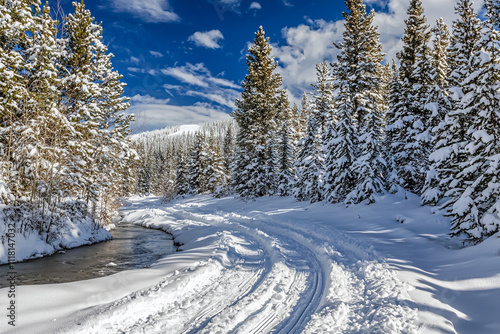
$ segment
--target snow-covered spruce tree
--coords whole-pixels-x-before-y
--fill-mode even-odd
[[[386,109],[386,104],[384,96],[385,88],[385,70],[381,63],[384,57],[377,28],[373,26],[374,11],[367,14],[366,7],[361,0],[345,1],[349,13],[344,13],[346,29],[343,35],[343,42],[338,46],[341,50],[341,54],[337,58],[337,62],[334,66],[335,86],[338,90],[335,103],[338,110],[338,120],[327,147],[327,151],[325,183],[326,187],[325,197],[330,202],[336,202],[344,200],[348,203],[358,203],[367,199],[369,204],[374,201],[373,194],[382,192],[384,188],[383,175],[386,163],[382,155],[382,133],[383,120]]]
[[[248,72],[242,84],[244,90],[240,99],[236,100],[237,109],[232,115],[236,121],[239,128],[236,140],[236,147],[235,162],[232,171],[232,183],[233,189],[241,198],[253,198],[268,195],[271,185],[268,165],[269,161],[268,154],[270,139],[275,135],[276,127],[277,104],[279,103],[281,80],[280,74],[274,72],[278,66],[271,54],[272,49],[262,27],[260,27],[253,44],[248,50],[247,60]]]
[[[499,128],[500,118],[500,36],[495,27],[493,1],[486,0],[487,20],[484,24],[477,47],[472,59],[473,74],[463,82],[471,88],[471,92],[462,98],[462,107],[471,118],[467,133],[470,137],[470,141],[465,148],[469,158],[460,164],[460,171],[458,175],[465,181],[465,188],[452,207],[451,214],[452,219],[451,236],[463,236],[465,243],[477,243],[499,231],[500,227],[500,133]]]
[[[400,63],[400,73],[402,102],[394,112],[393,124],[388,124],[391,129],[396,128],[399,133],[396,139],[392,144],[392,152],[397,178],[402,181],[401,187],[416,193],[420,193],[423,187],[428,168],[428,157],[431,150],[431,139],[428,122],[431,113],[425,108],[426,99],[430,89],[430,83],[429,71],[431,66],[430,61],[430,49],[428,45],[431,36],[422,5],[421,0],[411,0],[407,13],[405,33],[402,40],[404,44],[403,49],[398,55]]]
[[[106,181],[118,175],[118,171],[124,167],[133,155],[126,138],[131,118],[119,114],[128,107],[127,99],[122,97],[123,86],[120,82],[121,76],[112,68],[111,61],[112,56],[102,42],[102,29],[82,3],[73,3],[74,13],[67,17],[64,30],[66,36],[61,42],[65,49],[64,55],[61,60],[62,94],[62,104],[65,108],[64,112],[75,129],[74,135],[77,140],[67,143],[75,160],[71,168],[71,174],[74,178],[72,190],[84,198],[94,211],[98,211],[101,222],[106,223],[110,221],[110,215],[115,208],[116,198],[120,195],[118,187]]]
[[[403,140],[403,120],[396,117],[397,113],[403,106],[404,99],[403,99],[401,94],[402,90],[402,83],[399,74],[399,70],[394,59],[392,63],[390,81],[389,79],[388,108],[386,116],[386,123],[384,147],[385,147],[385,156],[388,166],[387,180],[388,182],[388,188],[391,193],[397,193],[399,185],[405,183],[398,174],[398,171],[396,167],[396,159],[394,159],[394,154],[398,151]]]
[[[219,143],[217,143],[218,139],[213,130],[209,135],[206,141],[206,154],[201,155],[201,164],[204,168],[201,174],[203,179],[200,191],[202,193],[213,193],[220,186],[227,182],[227,176],[224,170],[224,160],[221,154],[221,149]]]
[[[467,132],[472,117],[470,109],[462,108],[462,97],[467,95],[474,90],[473,86],[467,81],[473,73],[472,62],[473,55],[478,51],[479,41],[481,30],[481,23],[473,9],[471,1],[467,0],[460,0],[455,9],[458,19],[454,21],[448,56],[449,70],[448,78],[450,111],[444,117],[444,121],[434,128],[433,135],[434,149],[429,158],[432,163],[431,176],[431,181],[439,184],[430,186],[429,191],[423,198],[423,202],[431,204],[436,203],[444,197],[448,199],[441,206],[449,211],[464,189],[465,181],[460,173],[460,164],[467,161],[469,154],[464,148],[470,141],[470,136]]]
[[[429,123],[433,138],[432,142],[434,151],[440,139],[439,134],[444,124],[445,117],[450,111],[452,107],[449,96],[448,77],[449,70],[448,61],[449,33],[448,28],[441,17],[437,22],[433,30],[434,34],[432,57],[432,66],[430,74],[432,81],[432,85],[430,90],[426,107],[432,114]],[[431,159],[431,163],[422,192],[421,198],[423,204],[427,204],[436,205],[443,195],[439,186],[440,178],[439,174],[436,169],[437,165]]]
[[[295,152],[296,142],[295,144],[296,133],[295,129],[297,122],[299,116],[297,112],[298,108],[294,110],[290,108],[289,103],[284,91],[282,93],[282,104],[279,108],[280,112],[279,123],[279,128],[276,135],[277,139],[276,149],[277,159],[276,183],[277,185],[276,194],[280,196],[287,196],[291,195],[292,191],[294,172]]]
[[[35,139],[30,127],[34,126],[36,121],[35,113],[28,112],[27,103],[33,95],[28,90],[28,78],[27,73],[31,73],[29,65],[25,56],[27,50],[30,46],[29,37],[26,33],[27,30],[36,31],[36,9],[40,4],[36,1],[20,1],[16,2],[2,1],[0,5],[0,46],[1,50],[0,59],[1,98],[0,111],[0,139],[1,145],[0,149],[2,164],[2,174],[6,178],[5,181],[12,195],[11,199],[17,201],[31,194],[30,187],[33,183],[28,180],[35,180],[31,164],[32,160],[29,154],[32,150]]]
[[[202,165],[202,155],[206,155],[208,153],[203,151],[203,149],[205,138],[203,133],[197,132],[195,136],[195,140],[191,148],[189,160],[187,166],[187,175],[189,191],[190,194],[198,194],[203,185],[202,184],[202,177],[201,173],[204,168]]]
[[[332,77],[328,64],[325,62],[316,65],[317,81],[313,86],[313,94],[308,106],[301,112],[308,111],[309,117],[306,133],[300,144],[300,151],[295,166],[296,174],[293,195],[300,201],[308,201],[315,202],[323,200],[323,183],[322,178],[324,170],[324,156],[323,149],[325,134],[328,124],[334,123],[333,108],[333,98]]]
[[[176,179],[175,177],[176,195],[178,196],[182,196],[186,195],[189,191],[189,187],[187,177],[186,165],[184,157],[184,154],[179,154],[177,158]]]

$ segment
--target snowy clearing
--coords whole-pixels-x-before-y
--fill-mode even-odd
[[[305,204],[290,198],[263,198],[247,203],[231,198],[215,199],[209,196],[197,196],[163,205],[158,197],[134,198],[122,210],[125,221],[171,232],[183,251],[167,256],[148,269],[126,271],[107,277],[65,284],[17,287],[17,318],[15,332],[3,320],[0,330],[16,333],[266,333],[500,333],[498,313],[500,306],[500,240],[495,236],[478,246],[462,249],[447,237],[449,221],[440,215],[432,215],[430,207],[419,207],[419,198],[411,195],[407,201],[402,194],[379,197],[377,203],[370,206],[360,205],[347,208],[341,205]],[[7,289],[1,289],[2,304],[7,299]]]

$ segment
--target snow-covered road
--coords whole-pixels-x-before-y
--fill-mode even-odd
[[[267,333],[272,331],[278,333],[342,333],[411,333],[417,330],[417,312],[408,306],[407,286],[397,279],[384,263],[363,246],[340,232],[319,225],[290,223],[279,219],[279,211],[275,215],[261,214],[243,215],[223,210],[212,211],[214,206],[207,206],[198,198],[178,205],[141,209],[141,205],[124,210],[126,220],[148,226],[166,229],[183,242],[186,250],[200,250],[209,256],[189,269],[178,271],[146,290],[130,295],[103,307],[89,320],[81,324],[82,333],[122,332],[131,333]]]
[[[157,198],[133,198],[122,211],[125,221],[167,231],[183,244],[181,252],[167,256],[148,269],[128,271],[98,279],[59,285],[20,287],[18,328],[13,332],[108,333],[404,333],[456,333],[451,319],[462,318],[470,321],[472,316],[461,313],[438,296],[438,277],[434,273],[420,274],[429,268],[419,268],[421,258],[427,262],[426,251],[440,249],[444,255],[453,244],[443,244],[439,234],[425,234],[412,231],[412,219],[428,220],[435,217],[411,201],[405,202],[396,197],[381,200],[382,204],[345,209],[340,206],[309,205],[289,199],[269,198],[247,203],[230,198],[216,199],[206,196],[198,196],[163,205]],[[500,287],[500,279],[489,278],[492,291]],[[415,288],[406,282],[422,283],[416,294],[412,292]],[[427,293],[426,279],[437,287]],[[399,204],[403,215],[393,213]],[[406,228],[401,228],[400,219],[405,219]]]

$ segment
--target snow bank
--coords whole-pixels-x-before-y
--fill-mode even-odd
[[[16,209],[0,204],[0,264],[18,262],[30,259],[51,255],[60,250],[78,247],[83,245],[87,245],[111,239],[111,234],[105,229],[99,226],[87,215],[76,214],[70,217],[66,216],[58,217],[57,222],[51,229],[49,235],[45,233],[41,234],[22,226],[22,223],[26,224],[30,223],[29,214],[20,209],[9,220],[7,212],[11,212]],[[9,259],[9,250],[11,255]]]

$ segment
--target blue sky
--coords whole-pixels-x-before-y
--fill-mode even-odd
[[[113,65],[124,77],[126,95],[131,98],[132,107],[127,111],[136,114],[137,121],[133,128],[134,132],[156,129],[171,125],[198,124],[227,118],[234,107],[234,99],[239,97],[241,81],[246,73],[245,55],[248,44],[253,41],[255,31],[262,25],[274,48],[273,52],[280,65],[279,69],[292,101],[299,102],[302,93],[315,79],[315,64],[324,61],[333,61],[337,53],[332,42],[341,40],[343,27],[342,16],[345,6],[343,1],[321,0],[307,1],[301,0],[125,0],[89,0],[84,3],[104,29],[104,41],[115,56]],[[409,0],[366,0],[368,7],[376,10],[376,24],[380,27],[381,37],[388,59],[392,58],[399,49]],[[454,15],[455,0],[423,0],[430,24],[441,16],[451,25]],[[72,11],[71,0],[59,0],[60,5],[67,14]],[[50,0],[51,7],[55,8],[57,0]]]

